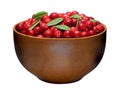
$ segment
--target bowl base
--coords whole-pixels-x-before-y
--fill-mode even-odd
[[[38,77],[37,78],[44,82],[54,84],[67,84],[74,83],[80,81],[83,77],[80,78],[75,80],[67,81],[61,81],[63,80],[57,81],[45,80]]]

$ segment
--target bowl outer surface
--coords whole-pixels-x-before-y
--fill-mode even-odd
[[[88,73],[96,67],[100,61],[103,55],[105,47],[106,39],[106,31],[105,31],[99,35],[82,39],[76,38],[77,39],[71,38],[70,39],[64,38],[55,38],[43,39],[26,36],[18,32],[14,29],[14,41],[16,53],[22,65],[29,71],[35,75],[39,78],[45,81],[57,83],[65,83],[74,81],[78,80]]]

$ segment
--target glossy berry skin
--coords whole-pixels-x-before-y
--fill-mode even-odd
[[[18,30],[20,32],[23,28],[23,23],[20,23],[16,25],[17,32]]]
[[[40,34],[40,28],[41,27],[37,26],[33,29],[34,31],[35,36],[36,35]]]
[[[94,25],[92,21],[88,20],[88,22],[87,20],[85,24],[88,29],[92,29]]]
[[[27,35],[34,36],[35,33],[34,30],[29,30],[28,28],[27,33]]]
[[[44,37],[50,38],[53,37],[53,32],[49,29],[48,29],[43,33]]]
[[[77,38],[81,36],[81,35],[80,31],[77,30],[73,32],[72,35],[74,38]]]
[[[77,22],[77,19],[71,19],[71,24],[72,26],[76,26]]]
[[[27,31],[23,29],[22,31],[21,29],[21,33],[26,34],[27,34]]]
[[[86,27],[87,26],[83,23],[81,23],[78,25],[78,29],[81,31],[85,31]]]
[[[62,36],[62,32],[59,30],[55,30],[53,33],[54,37],[59,38],[63,37]]]
[[[50,18],[46,18],[46,19],[42,21],[45,23],[47,23],[51,21],[51,19]]]
[[[71,15],[78,14],[80,13],[77,11],[72,11],[71,13],[73,14]]]
[[[81,37],[87,37],[89,35],[87,31],[83,31],[82,33],[81,31]]]
[[[71,32],[68,30],[67,30],[63,32],[63,37],[68,38],[72,37],[71,36]]]
[[[96,34],[96,31],[94,30],[89,30],[88,35],[91,36]]]
[[[68,26],[71,26],[72,25],[72,21],[71,18],[68,18],[64,20],[64,24]]]
[[[102,32],[103,30],[104,32],[104,26],[101,24],[100,24],[96,26],[98,33]]]
[[[71,27],[70,29],[70,33],[73,34],[73,32],[77,30],[77,28],[75,27]]]
[[[51,13],[49,17],[51,18],[49,19],[54,19],[59,17],[58,13],[54,12],[52,13]]]
[[[69,11],[65,13],[69,16],[70,16],[73,14]]]
[[[47,30],[48,28],[47,24],[42,22],[39,24],[40,29],[43,31]]]
[[[43,21],[48,18],[50,17],[47,15],[43,15],[42,17],[42,21]]]
[[[24,23],[23,25],[23,29],[28,30],[30,28],[31,24],[29,23]]]

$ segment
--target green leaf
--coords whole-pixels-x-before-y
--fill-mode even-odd
[[[80,15],[76,14],[73,15],[69,18],[81,19],[82,17]]]
[[[63,18],[58,18],[54,19],[47,23],[48,26],[52,26],[57,24],[63,21]]]
[[[39,24],[41,20],[38,20],[38,21],[34,23],[34,24],[30,26],[29,30],[33,30],[33,28]]]
[[[49,13],[45,11],[41,11],[37,13],[32,16],[32,18],[34,18],[38,19],[38,20],[42,18],[43,15],[47,15]]]
[[[64,30],[71,30],[69,29],[71,28],[66,25],[57,25],[55,26],[57,29]]]
[[[92,22],[97,22],[99,21],[95,19],[91,19]]]

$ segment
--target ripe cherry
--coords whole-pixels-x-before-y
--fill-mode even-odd
[[[88,35],[91,36],[96,34],[96,31],[94,30],[89,30]]]
[[[71,34],[74,34],[72,33],[78,29],[75,27],[71,27],[70,30]]]
[[[39,26],[42,31],[44,31],[48,29],[48,27],[46,23],[42,22],[40,22]]]
[[[72,11],[72,15],[76,14],[80,14],[79,13],[78,11]]]
[[[69,16],[70,16],[73,14],[69,11],[65,13]]]
[[[48,29],[43,33],[44,37],[50,38],[53,37],[53,32],[49,29]]]
[[[54,12],[52,13],[51,13],[49,17],[52,19],[58,18],[59,17],[58,13]]]
[[[64,20],[64,24],[70,26],[72,25],[72,21],[71,18],[68,18]]]
[[[23,23],[22,22],[16,25],[17,32],[18,30],[20,32],[23,28]]]
[[[101,24],[99,24],[96,26],[98,33],[104,31],[104,26]]]
[[[58,38],[62,37],[62,32],[59,30],[55,30],[53,34],[54,36],[54,37]]]
[[[76,26],[77,22],[77,19],[71,19],[71,24],[72,26]]]
[[[78,29],[81,31],[85,31],[86,27],[87,26],[83,23],[79,23],[78,25]]]
[[[23,29],[22,31],[21,29],[21,33],[26,34],[27,34],[27,31]]]
[[[40,34],[40,28],[41,27],[37,26],[33,29],[34,31],[35,36],[36,35]]]
[[[57,31],[55,30],[59,30],[54,26],[53,25],[50,29],[52,32]]]
[[[81,31],[81,37],[87,37],[89,35],[87,31],[83,31],[82,33]]]
[[[72,36],[75,38],[80,37],[81,34],[80,31],[76,30],[74,32],[73,30]]]
[[[23,29],[27,30],[28,29],[30,28],[31,24],[27,22],[26,21],[23,25]]]
[[[27,32],[27,36],[28,35],[34,36],[34,30],[29,30],[28,28]]]
[[[92,21],[88,20],[88,22],[87,20],[85,24],[88,29],[92,29],[93,27],[94,26]]]
[[[71,36],[71,32],[68,30],[67,30],[63,32],[63,37],[68,38],[72,37]]]
[[[43,15],[42,17],[42,21],[43,21],[48,18],[50,17],[47,15]]]
[[[51,19],[50,18],[46,18],[46,19],[42,21],[45,23],[47,23],[51,21]]]

